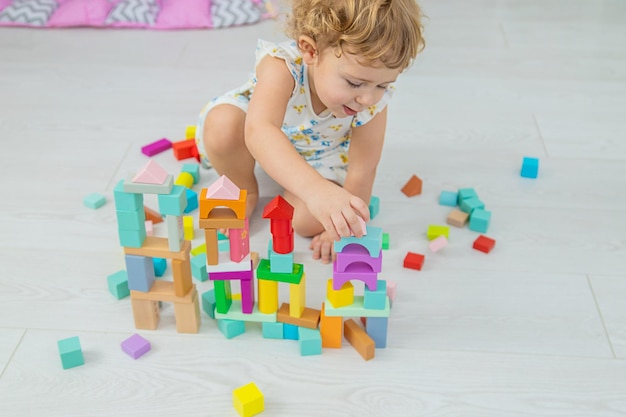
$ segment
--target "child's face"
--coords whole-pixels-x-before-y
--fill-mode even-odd
[[[353,116],[357,113],[374,105],[381,99],[388,86],[395,81],[401,71],[400,69],[390,69],[379,63],[373,66],[368,66],[360,63],[355,55],[348,53],[344,50],[340,57],[336,56],[332,48],[325,48],[312,64],[311,80],[310,81],[313,94],[323,105],[331,111],[334,116],[340,118]]]

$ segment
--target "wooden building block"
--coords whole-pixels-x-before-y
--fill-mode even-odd
[[[326,316],[325,311],[325,303],[322,303],[322,307],[320,317],[320,332],[322,339],[322,347],[327,348],[341,348],[343,336],[343,317],[334,317]]]
[[[174,309],[177,332],[180,333],[198,333],[200,326],[200,309],[197,290],[194,287],[191,292],[191,303],[178,302],[174,302]]]
[[[135,326],[137,329],[150,330],[154,330],[158,327],[159,319],[160,319],[158,301],[143,299],[133,299],[131,294],[131,303]]]
[[[192,281],[191,264],[190,260],[184,261],[175,259],[171,261],[173,277],[174,289],[175,295],[179,297],[184,297],[193,287]]]
[[[403,187],[401,190],[407,197],[410,197],[421,194],[422,190],[422,180],[414,174]]]
[[[375,357],[375,341],[367,334],[365,330],[358,325],[353,319],[349,319],[344,322],[344,336],[346,339],[354,348],[366,361]]]
[[[290,315],[293,317],[301,317],[304,310],[306,306],[306,275],[307,274],[303,273],[301,280],[298,284],[290,284],[290,296],[289,300],[290,310]]]
[[[489,253],[495,246],[496,242],[495,240],[484,235],[480,235],[474,242],[473,244],[473,248],[477,250],[485,253]]]
[[[216,215],[213,212],[215,208],[227,208],[233,213],[235,218],[242,220],[246,218],[246,208],[247,190],[240,190],[239,199],[235,200],[227,199],[214,199],[207,196],[207,188],[203,188],[201,191],[199,201],[200,215],[200,219],[209,219]]]
[[[278,309],[278,281],[264,280],[258,279],[258,307],[260,312],[265,314],[269,314],[276,313]]]
[[[333,278],[327,280],[327,292],[326,296],[331,305],[336,308],[342,307],[350,305],[354,303],[354,287],[351,282],[347,282],[343,284],[339,290],[333,289]]]
[[[454,209],[448,214],[446,221],[447,224],[457,227],[462,228],[464,227],[469,217],[469,214],[462,211],[458,209]]]
[[[169,251],[169,244],[167,238],[148,236],[141,247],[139,248],[124,247],[124,253],[130,255],[134,255],[170,259],[189,260],[190,256],[189,254],[191,247],[191,243],[188,241],[183,241],[180,251],[175,252]]]
[[[264,411],[264,398],[262,393],[256,385],[252,382],[239,388],[238,388],[233,391],[233,405],[234,407],[241,417],[251,417]]]
[[[245,218],[239,219],[231,209],[224,207],[217,207],[212,210],[209,218],[199,218],[199,227],[205,229],[209,228],[218,229],[240,229],[245,227]]]
[[[290,308],[288,303],[283,303],[277,313],[277,321],[280,322],[290,324],[296,326],[304,327],[314,329],[318,327],[319,320],[320,316],[320,310],[309,308],[305,308],[300,318],[293,317],[289,314]]]
[[[149,292],[135,291],[131,291],[131,299],[135,299],[168,302],[176,302],[191,303],[192,301],[193,290],[195,290],[195,285],[192,284],[192,289],[183,296],[181,297],[177,296],[175,292],[174,283],[169,281],[156,280]]]
[[[205,248],[207,263],[207,265],[218,265],[219,261],[219,250],[217,234],[217,229],[213,228],[204,228],[205,240]]]
[[[144,211],[146,220],[152,221],[154,225],[163,222],[163,218],[160,213],[155,210],[152,209],[145,206],[143,207]]]
[[[424,255],[412,252],[408,252],[405,257],[402,265],[406,268],[421,270],[423,266],[425,258]]]

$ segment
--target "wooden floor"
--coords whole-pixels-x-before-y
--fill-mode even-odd
[[[253,381],[264,391],[267,416],[446,416],[461,417],[548,416],[626,416],[626,44],[626,3],[620,0],[425,0],[427,49],[400,81],[390,112],[388,138],[374,193],[381,198],[381,213],[372,223],[391,235],[391,250],[385,251],[382,278],[397,281],[398,293],[389,324],[388,348],[376,350],[376,358],[366,363],[345,341],[342,350],[325,349],[321,356],[300,357],[297,342],[262,339],[259,327],[251,325],[242,336],[227,341],[204,312],[199,335],[177,334],[171,305],[165,303],[158,331],[139,331],[154,347],[136,362],[121,351],[120,342],[135,332],[129,299],[118,301],[107,292],[106,276],[124,267],[122,248],[118,244],[112,190],[116,181],[141,168],[147,159],[138,148],[162,137],[180,141],[208,98],[242,82],[252,68],[256,38],[281,39],[280,27],[274,22],[230,30],[162,32],[76,29],[60,30],[0,29],[0,175],[2,186],[0,208],[0,416],[237,416],[231,401],[232,389]],[[488,256],[471,248],[477,233],[453,228],[447,249],[430,254],[424,232],[429,224],[443,224],[449,209],[438,204],[439,192],[473,186],[493,215],[489,233],[498,243]],[[296,260],[304,263],[308,278],[307,305],[319,308],[332,267],[311,261],[306,239],[296,239]],[[57,351],[57,340],[79,335],[86,365],[63,371]],[[252,248],[263,253],[270,237],[269,225],[256,210],[252,220]],[[540,174],[536,180],[520,178],[519,171],[523,155],[540,158]],[[399,190],[413,173],[424,179],[424,194],[408,199]],[[427,253],[423,271],[403,269],[402,260],[407,251]],[[82,198],[93,191],[107,195],[109,203],[97,211],[83,207]],[[183,165],[168,152],[156,157],[157,162],[176,175]],[[281,190],[261,172],[263,205]],[[211,183],[217,176],[204,170],[198,189]],[[201,293],[212,284],[196,282]]]

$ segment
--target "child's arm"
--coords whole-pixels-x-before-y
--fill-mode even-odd
[[[266,56],[257,67],[257,83],[251,99],[246,118],[245,138],[248,149],[265,171],[269,175],[287,190],[303,201],[313,216],[321,223],[332,239],[338,240],[340,236],[350,236],[350,230],[354,228],[356,235],[361,236],[357,214],[366,220],[370,219],[368,207],[366,203],[346,190],[325,179],[301,157],[281,130],[287,104],[294,88],[294,81],[283,60]]]

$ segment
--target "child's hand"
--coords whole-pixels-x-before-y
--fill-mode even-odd
[[[342,237],[347,237],[353,234],[357,237],[362,237],[364,233],[359,217],[366,221],[369,221],[369,209],[366,203],[358,197],[350,193],[341,187],[331,182],[325,180],[316,188],[312,188],[310,196],[306,202],[307,207],[313,216],[321,223],[325,230],[327,237],[332,240],[338,240]]]
[[[335,256],[334,247],[334,241],[329,235],[326,231],[325,231],[320,234],[313,237],[309,247],[313,252],[312,256],[314,260],[321,260],[322,264],[327,264],[334,260]]]

